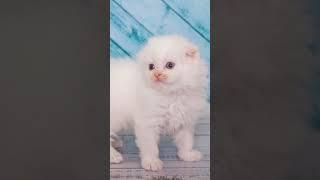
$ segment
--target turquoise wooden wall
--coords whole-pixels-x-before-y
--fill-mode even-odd
[[[136,53],[150,36],[166,34],[179,34],[186,37],[199,46],[203,58],[210,63],[210,0],[110,0],[110,52],[112,57],[124,57],[129,56],[134,57]]]

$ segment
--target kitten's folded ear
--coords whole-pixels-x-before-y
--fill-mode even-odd
[[[191,44],[189,44],[185,47],[186,51],[186,53],[185,53],[188,58],[195,59],[195,60],[200,59],[200,55],[199,52],[198,47],[190,43]]]

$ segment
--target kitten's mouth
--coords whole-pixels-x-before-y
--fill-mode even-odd
[[[157,82],[163,82],[163,80],[158,78],[155,78],[154,81]]]
[[[153,79],[153,83],[158,84],[164,85],[168,85],[173,84],[165,80],[161,79]]]
[[[166,83],[165,79],[159,78],[153,78],[153,81],[156,83]]]
[[[154,84],[168,85],[171,84],[171,83],[167,81],[167,78],[156,77],[152,77],[151,80]]]
[[[164,80],[162,78],[154,76],[155,77],[150,78],[153,80],[151,81],[158,82],[162,82]]]
[[[153,82],[158,84],[159,83],[163,83],[161,84],[165,83],[161,80],[160,80],[156,79],[158,80],[153,80]]]

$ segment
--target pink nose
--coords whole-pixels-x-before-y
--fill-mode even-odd
[[[159,72],[155,72],[154,75],[157,79],[158,78],[163,74]]]

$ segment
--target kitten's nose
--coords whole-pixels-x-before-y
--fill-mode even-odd
[[[160,72],[155,72],[154,75],[157,79],[158,78],[163,74]]]
[[[155,80],[157,80],[157,81],[162,79],[162,75],[164,75],[160,72],[156,72],[152,75],[154,75]]]

